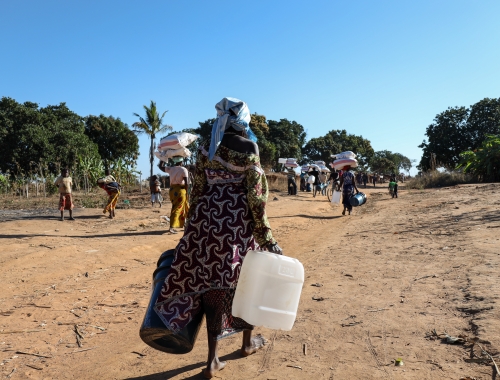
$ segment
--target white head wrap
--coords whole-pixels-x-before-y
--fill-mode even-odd
[[[227,128],[232,127],[236,130],[239,131],[245,130],[248,138],[256,143],[257,139],[249,127],[249,125],[251,118],[250,112],[246,103],[236,98],[226,97],[221,100],[215,107],[217,111],[217,118],[212,128],[211,141],[209,151],[209,160],[212,160]]]

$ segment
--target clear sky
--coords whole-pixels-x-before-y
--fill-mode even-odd
[[[199,122],[215,116],[214,104],[227,95],[247,101],[251,110],[274,120],[285,118],[303,124],[309,138],[322,136],[331,129],[342,129],[370,140],[375,150],[390,150],[419,161],[422,153],[418,146],[425,137],[425,130],[436,115],[451,106],[469,106],[486,97],[500,98],[500,1],[423,0],[415,1],[254,0],[248,1],[205,0],[181,1],[53,1],[0,1],[0,95],[14,98],[17,102],[32,101],[44,106],[66,102],[69,108],[82,116],[103,114],[119,117],[129,125],[136,121],[133,112],[142,113],[142,106],[154,100],[160,110],[168,110],[164,121],[176,130],[197,127]],[[148,173],[148,140],[142,136],[138,169]]]

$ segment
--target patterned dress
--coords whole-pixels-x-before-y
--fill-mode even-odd
[[[197,162],[188,223],[183,237],[176,248],[176,253],[171,269],[155,305],[155,310],[168,328],[175,332],[180,332],[199,312],[205,312],[207,319],[207,329],[211,335],[219,339],[244,329],[252,329],[251,325],[242,320],[231,315],[232,302],[242,263],[247,252],[270,242],[275,243],[265,211],[268,193],[267,182],[264,172],[261,168],[259,156],[251,154],[242,154],[220,145],[213,160],[209,161],[206,149],[202,148]]]
[[[352,171],[347,171],[342,174],[343,182],[342,197],[343,195],[343,204],[345,208],[349,211],[353,210],[352,209],[352,206],[349,201],[350,199],[354,194],[354,183],[355,177]]]

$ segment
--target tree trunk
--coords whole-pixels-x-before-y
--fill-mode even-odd
[[[153,175],[153,171],[154,155],[154,138],[155,137],[151,136],[150,157],[150,179]]]

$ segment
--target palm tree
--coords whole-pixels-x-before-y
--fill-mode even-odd
[[[143,107],[146,114],[145,119],[138,114],[134,112],[134,116],[138,117],[140,121],[133,123],[134,131],[135,133],[140,134],[144,133],[150,136],[151,143],[149,155],[150,157],[150,177],[154,176],[153,175],[154,152],[155,146],[155,139],[157,134],[166,132],[172,130],[172,127],[163,123],[163,118],[168,111],[164,111],[160,118],[160,116],[157,110],[155,101],[151,101],[149,108],[145,104]]]

